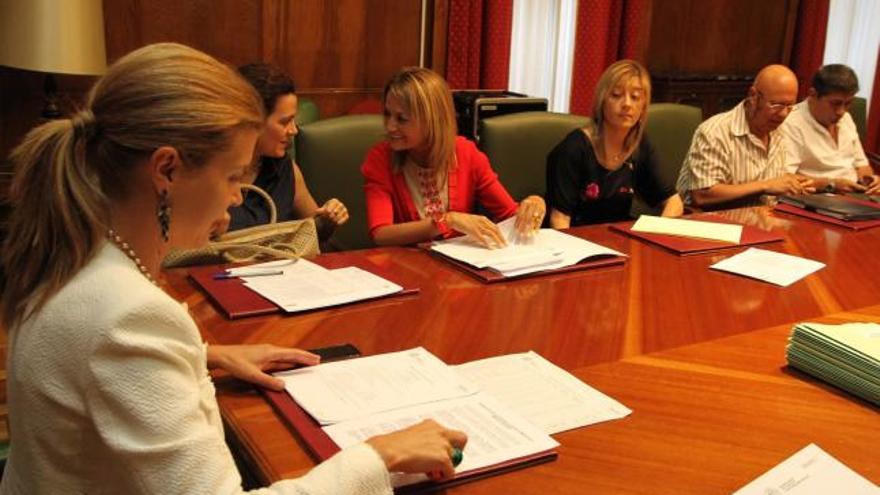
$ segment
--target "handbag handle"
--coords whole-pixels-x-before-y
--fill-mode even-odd
[[[262,197],[265,201],[269,209],[270,217],[269,223],[273,224],[277,222],[277,209],[274,201],[270,195],[265,191],[261,188],[255,185],[251,184],[241,184],[241,189],[255,192]]]

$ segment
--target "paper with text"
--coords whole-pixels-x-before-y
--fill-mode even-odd
[[[661,217],[646,215],[641,215],[630,230],[637,232],[660,234],[713,240],[737,244],[740,243],[743,229],[742,225],[720,223],[685,219]]]
[[[750,248],[742,252],[711,265],[709,268],[741,275],[772,283],[781,286],[787,286],[824,267],[824,263],[787,254],[756,248]]]
[[[285,388],[298,404],[322,425],[330,424],[413,405],[459,397],[476,393],[478,389],[463,379],[443,362],[420,346],[406,351],[364,357],[353,360],[335,362],[276,373],[285,383]]]
[[[247,269],[278,268],[283,271],[283,275],[244,278],[243,284],[288,312],[294,312],[334,306],[362,300],[385,296],[402,291],[402,287],[374,274],[356,267],[349,267],[329,270],[307,260],[301,259],[295,262],[285,261],[264,263],[246,267]]]
[[[580,238],[551,229],[540,229],[532,236],[522,237],[517,234],[514,227],[515,217],[497,224],[507,240],[508,245],[498,249],[485,248],[468,236],[435,242],[430,249],[478,268],[488,268],[510,277],[570,266],[590,257],[603,256],[625,256],[620,252]]]
[[[470,362],[453,367],[456,371],[482,390],[549,434],[553,434],[588,425],[624,417],[632,413],[629,408],[586,384],[564,370],[551,363],[535,352],[531,352],[499,356]]]
[[[810,444],[783,462],[734,493],[733,495],[804,495],[827,494],[867,495],[880,495],[880,489],[876,486],[814,444]]]
[[[433,419],[445,427],[464,431],[469,438],[463,452],[462,463],[455,469],[458,474],[550,450],[560,445],[540,429],[484,393],[472,395],[437,403],[423,404],[323,427],[323,429],[337,445],[343,448],[359,443],[375,435],[387,433],[407,427],[426,419]],[[425,475],[403,475],[398,473],[393,476],[394,486],[400,486],[426,480]]]

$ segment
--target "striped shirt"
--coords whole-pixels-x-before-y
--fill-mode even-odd
[[[686,204],[693,204],[691,191],[708,188],[716,184],[739,184],[759,181],[781,176],[785,174],[785,149],[782,132],[778,129],[769,133],[769,151],[761,140],[750,132],[746,118],[744,101],[731,110],[714,116],[701,124],[696,130],[689,150],[679,174],[677,189],[681,193]],[[726,208],[760,205],[764,202],[762,197],[749,196],[719,206]]]
[[[786,167],[790,173],[799,173],[813,177],[836,179],[846,179],[854,182],[858,179],[856,168],[870,165],[863,150],[855,124],[849,113],[845,113],[837,124],[838,137],[836,142],[828,130],[814,118],[809,109],[808,101],[805,100],[798,104],[780,127],[786,135],[787,155]]]

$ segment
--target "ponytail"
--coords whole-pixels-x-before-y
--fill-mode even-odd
[[[86,165],[86,153],[89,124],[79,114],[72,119],[52,121],[30,131],[19,146],[10,154],[15,174],[9,196],[12,212],[9,219],[7,236],[0,259],[2,270],[0,285],[3,295],[1,309],[3,325],[10,328],[27,316],[25,311],[38,308],[87,261],[102,237],[107,224],[107,206],[96,175]]]

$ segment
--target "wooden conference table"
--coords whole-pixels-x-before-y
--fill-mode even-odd
[[[324,255],[350,260],[366,258],[405,284],[421,287],[420,293],[291,316],[265,316],[229,321],[186,278],[184,270],[167,275],[168,292],[187,304],[211,344],[266,343],[308,348],[351,342],[367,355],[423,346],[451,365],[500,354],[533,350],[634,410],[630,417],[554,435],[561,444],[557,461],[465,484],[448,491],[456,493],[731,493],[812,441],[875,483],[880,483],[880,419],[877,408],[784,366],[784,343],[793,323],[806,320],[827,321],[880,320],[880,228],[857,232],[760,208],[725,211],[721,216],[785,234],[785,240],[762,247],[826,262],[826,268],[786,288],[712,270],[706,267],[740,250],[682,257],[599,226],[572,229],[572,233],[629,254],[625,265],[485,285],[418,248],[385,248]],[[301,475],[315,464],[293,434],[257,391],[236,381],[219,379],[218,399],[231,442],[260,483]]]

